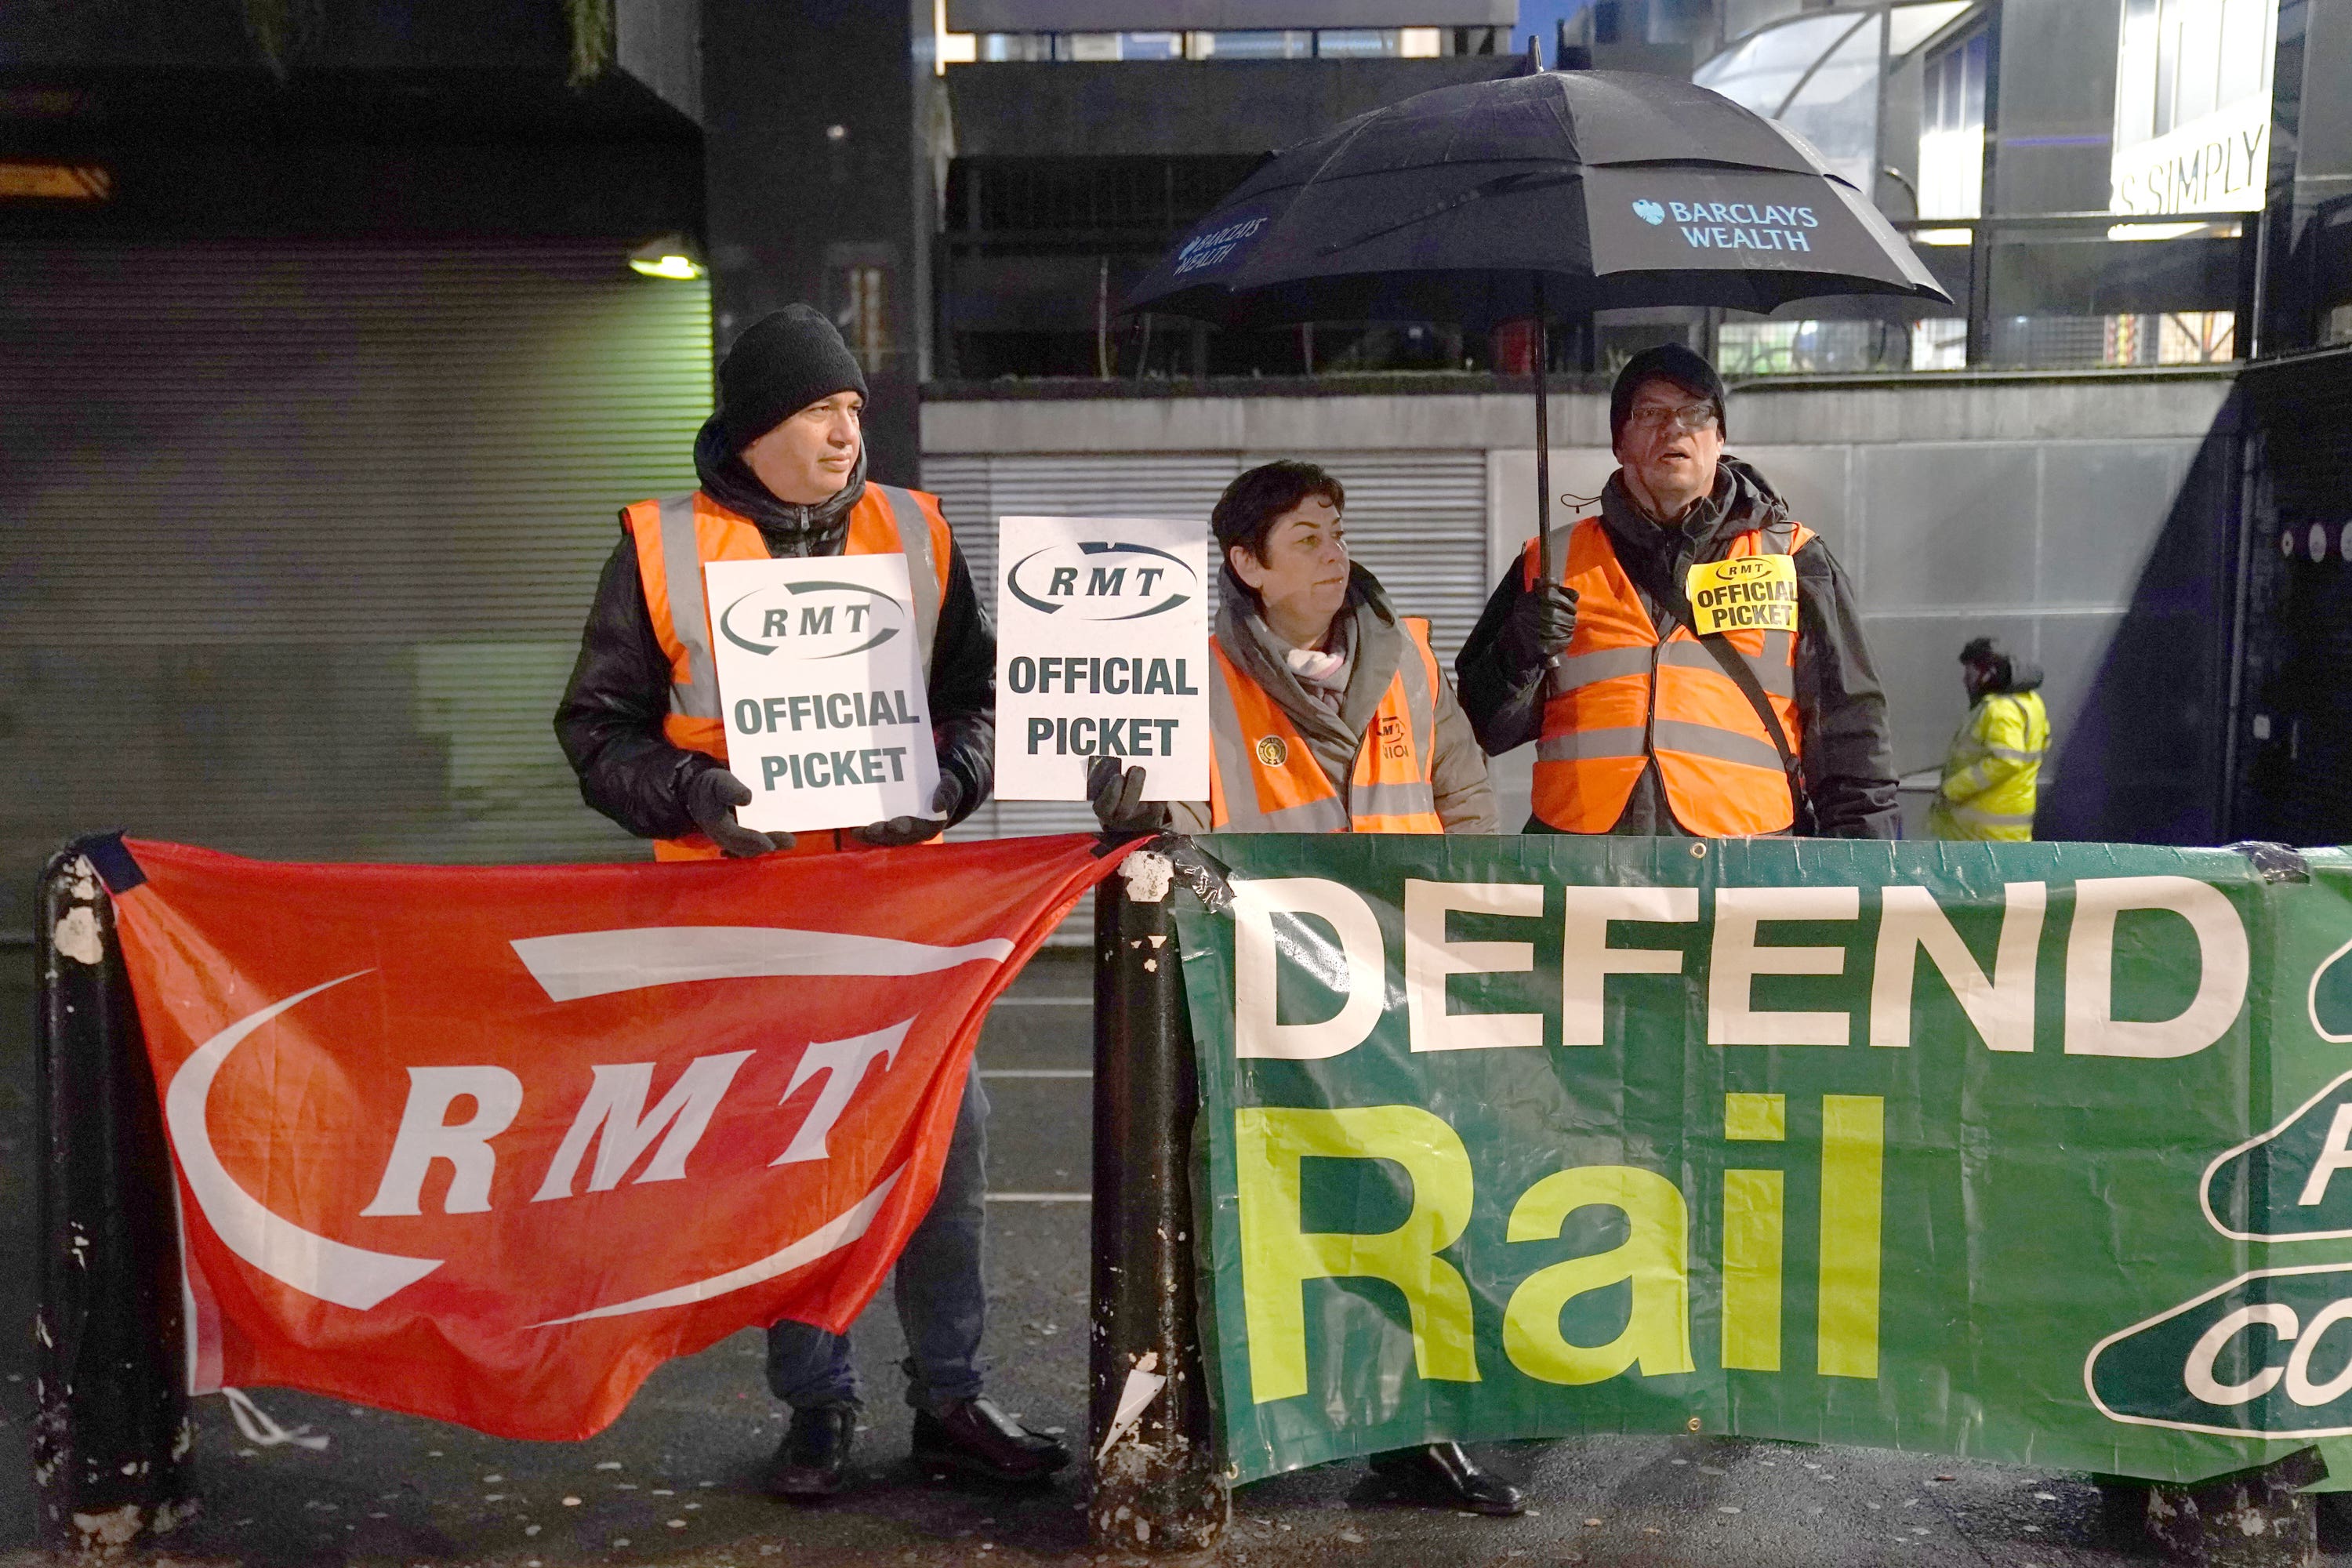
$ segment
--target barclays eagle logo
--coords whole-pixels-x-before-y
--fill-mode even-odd
[[[1638,199],[1632,204],[1633,212],[1645,223],[1654,226],[1663,223],[1666,215],[1664,207],[1654,200]]]

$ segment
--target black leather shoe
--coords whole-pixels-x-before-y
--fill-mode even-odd
[[[849,1402],[795,1409],[789,1428],[765,1476],[765,1488],[773,1495],[798,1501],[822,1500],[840,1491],[846,1479],[848,1459],[855,1439],[858,1406]]]
[[[1519,1489],[1493,1472],[1481,1468],[1459,1444],[1448,1442],[1376,1454],[1369,1460],[1373,1470],[1420,1501],[1500,1517],[1522,1514],[1527,1505]]]
[[[913,1422],[912,1452],[918,1463],[952,1468],[993,1481],[1016,1483],[1040,1480],[1066,1465],[1071,1456],[1057,1438],[1030,1432],[984,1396],[960,1401],[940,1415],[919,1409]]]

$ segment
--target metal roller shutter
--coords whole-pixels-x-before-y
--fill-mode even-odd
[[[709,406],[708,289],[634,278],[610,243],[523,245],[15,245],[0,254],[0,728],[13,753],[15,787],[0,797],[0,925],[23,926],[34,868],[70,833],[108,825],[274,858],[494,861],[635,857],[644,849],[583,805],[549,727],[597,574],[626,501],[692,487],[691,438]]]

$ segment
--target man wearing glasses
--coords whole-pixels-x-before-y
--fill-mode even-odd
[[[1770,834],[1892,839],[1898,821],[1885,698],[1864,643],[1853,589],[1819,536],[1797,521],[1757,469],[1727,455],[1723,382],[1705,358],[1676,343],[1644,351],[1623,367],[1611,396],[1611,433],[1619,468],[1604,487],[1598,513],[1573,524],[1558,553],[1559,582],[1540,583],[1538,542],[1533,540],[1497,587],[1456,662],[1460,700],[1488,753],[1538,742],[1530,831],[1725,837]]]

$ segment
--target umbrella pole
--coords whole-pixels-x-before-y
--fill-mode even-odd
[[[1533,274],[1533,330],[1532,338],[1535,407],[1536,470],[1541,582],[1555,581],[1555,563],[1549,514],[1550,484],[1549,464],[1548,401],[1547,369],[1549,344],[1543,274]]]

